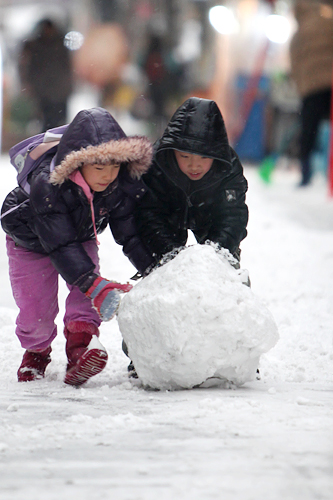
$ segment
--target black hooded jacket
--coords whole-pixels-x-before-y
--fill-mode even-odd
[[[127,137],[113,117],[102,108],[81,111],[70,124],[60,141],[55,158],[55,170],[50,175],[50,164],[55,152],[49,154],[41,164],[30,176],[30,197],[19,186],[10,192],[4,201],[1,212],[1,223],[4,230],[17,244],[31,251],[48,255],[57,270],[67,283],[81,286],[94,271],[94,264],[83,248],[82,243],[96,238],[90,203],[81,186],[70,179],[70,175],[84,164],[107,164],[113,161],[121,164],[118,177],[105,191],[93,193],[93,204],[96,233],[100,233],[109,225],[116,242],[122,246],[125,254],[141,273],[152,262],[152,258],[138,237],[133,214],[135,205],[145,192],[146,188],[141,179],[142,174],[148,170],[151,162],[152,147],[145,137]]]
[[[219,109],[214,101],[192,97],[179,107],[170,121],[161,139],[155,144],[153,166],[142,178],[149,189],[135,210],[135,217],[141,238],[157,262],[167,253],[186,244],[188,235],[187,230],[191,230],[200,244],[211,241],[227,249],[233,254],[237,253],[240,243],[247,235],[248,210],[245,201],[247,182],[243,175],[242,166],[236,154],[229,144],[223,118]],[[178,168],[173,149],[214,159],[211,169],[199,180],[192,181]]]

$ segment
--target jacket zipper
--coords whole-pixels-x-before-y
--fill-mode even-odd
[[[186,223],[188,219],[188,212],[189,208],[193,207],[193,203],[191,201],[191,196],[200,191],[206,189],[206,187],[211,187],[219,183],[220,181],[219,179],[214,182],[208,186],[200,188],[195,191],[194,191],[189,195],[181,188],[161,165],[157,162],[157,163],[161,169],[173,184],[184,193],[186,200],[186,208],[183,221],[184,227],[187,228],[187,224]]]

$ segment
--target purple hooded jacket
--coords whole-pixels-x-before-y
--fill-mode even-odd
[[[30,197],[18,186],[7,195],[1,210],[3,216],[1,221],[3,229],[18,245],[35,252],[48,255],[57,270],[67,283],[78,285],[83,292],[88,287],[95,268],[93,263],[83,248],[82,243],[95,238],[95,233],[100,234],[109,224],[115,241],[123,247],[123,252],[141,274],[154,260],[139,239],[133,214],[134,207],[147,190],[141,179],[142,174],[147,172],[151,162],[152,148],[147,138],[138,136],[128,138],[115,120],[103,107],[80,111],[69,125],[60,142],[55,158],[55,170],[50,175],[50,166],[54,153],[47,156],[38,168],[30,175]],[[94,217],[93,221],[90,203],[82,188],[71,180],[72,174],[84,164],[107,164],[111,161],[122,163],[117,179],[103,192],[94,193],[93,199]]]

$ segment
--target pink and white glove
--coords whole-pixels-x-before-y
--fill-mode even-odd
[[[118,309],[120,302],[120,293],[128,292],[134,287],[130,284],[123,284],[108,280],[101,277],[95,279],[92,285],[87,291],[85,295],[92,300],[92,304],[98,313],[102,321],[109,321],[114,317]]]

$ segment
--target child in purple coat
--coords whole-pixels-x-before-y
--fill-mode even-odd
[[[151,144],[144,136],[127,137],[119,125],[107,111],[101,108],[80,111],[63,135],[56,151],[52,150],[30,176],[30,196],[20,187],[16,187],[6,198],[3,204],[1,219],[2,226],[7,235],[7,250],[9,261],[9,274],[14,297],[19,310],[16,333],[25,352],[18,373],[18,381],[29,381],[44,377],[46,368],[51,359],[51,344],[57,333],[55,319],[58,313],[58,274],[66,281],[69,290],[64,321],[64,332],[66,340],[66,352],[68,360],[65,383],[73,385],[80,385],[105,367],[107,360],[106,350],[98,340],[100,321],[107,321],[114,316],[120,301],[119,292],[127,292],[131,286],[108,281],[100,276],[97,237],[109,224],[115,241],[123,247],[123,251],[140,273],[152,263],[152,257],[142,244],[137,234],[133,213],[136,204],[147,190],[140,178],[150,167],[152,151]],[[50,162],[56,166],[50,174]]]

